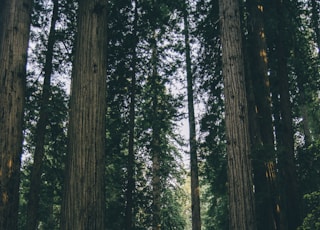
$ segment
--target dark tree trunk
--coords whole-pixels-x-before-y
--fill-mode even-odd
[[[161,128],[159,124],[159,118],[158,114],[159,106],[158,96],[159,90],[158,90],[160,82],[159,76],[157,70],[157,53],[156,34],[152,40],[151,48],[152,52],[151,62],[152,68],[151,84],[152,90],[152,109],[153,113],[152,126],[152,139],[151,143],[152,165],[152,193],[153,197],[152,212],[153,217],[152,230],[161,230],[161,197],[160,164],[160,159],[161,151],[160,142],[161,144],[160,138]]]
[[[250,158],[250,140],[248,118],[248,112],[246,94],[244,67],[244,61],[240,23],[239,2],[236,0],[219,0],[219,11],[221,22],[221,33],[223,73],[224,81],[225,110],[227,145],[228,163],[229,208],[229,229],[250,230],[256,229],[252,174],[252,170]]]
[[[185,42],[186,62],[187,84],[188,106],[189,128],[189,134],[190,156],[191,178],[191,191],[192,213],[192,230],[201,230],[200,204],[200,190],[198,174],[198,169],[197,146],[196,138],[195,115],[194,109],[193,86],[193,79],[191,65],[190,43],[189,40],[189,28],[187,7],[188,5],[187,2],[184,11],[184,22]]]
[[[135,39],[132,49],[133,50],[132,55],[132,68],[131,87],[129,119],[129,129],[128,164],[127,163],[128,170],[128,176],[126,196],[126,208],[125,212],[126,230],[130,230],[134,228],[133,223],[133,195],[135,187],[135,176],[134,178],[135,170],[135,155],[134,148],[135,126],[135,114],[136,82],[136,58],[137,60],[136,47],[138,42],[138,38],[136,33],[137,23],[137,16],[138,18],[137,9],[137,3],[138,2],[134,1],[135,5],[134,31],[135,35],[134,39]]]
[[[67,173],[62,211],[61,229],[68,230],[80,230],[97,229],[101,230],[105,229],[105,189],[104,182],[105,160],[105,146],[106,130],[105,125],[106,103],[106,46],[107,42],[106,37],[107,26],[106,19],[107,13],[106,9],[107,5],[107,1],[103,0],[80,0],[79,5],[77,39],[75,50],[72,78],[70,109],[70,121],[68,133],[69,141],[68,151]]]
[[[274,117],[276,126],[275,127],[275,131],[277,139],[278,159],[278,164],[279,172],[278,176],[279,180],[280,200],[280,229],[296,229],[300,222],[300,207],[298,186],[294,154],[294,144],[292,120],[292,112],[289,89],[288,62],[287,64],[289,53],[286,45],[291,41],[290,36],[286,28],[288,24],[288,15],[287,10],[282,1],[275,1],[273,5],[277,18],[282,20],[278,24],[278,33],[282,36],[278,36],[275,42],[275,54],[277,59],[277,63],[275,75],[276,80],[274,96],[275,95],[274,101],[275,113]]]
[[[247,2],[249,15],[248,24],[249,31],[248,36],[248,58],[250,61],[250,80],[252,84],[251,88],[253,92],[254,98],[250,108],[252,118],[249,126],[255,125],[256,129],[250,132],[254,160],[253,161],[256,204],[257,224],[258,229],[278,229],[279,219],[276,212],[277,198],[274,196],[276,192],[275,187],[274,178],[269,178],[268,175],[274,175],[270,170],[274,167],[267,167],[274,165],[275,154],[272,117],[271,110],[271,101],[269,85],[270,85],[267,69],[268,68],[267,49],[264,27],[263,14],[263,6],[261,0],[251,0]]]
[[[42,93],[41,106],[40,111],[39,118],[36,129],[36,143],[34,155],[34,161],[33,166],[31,171],[30,188],[28,199],[27,212],[27,230],[33,230],[37,229],[37,221],[39,201],[39,197],[41,181],[41,177],[43,161],[45,141],[46,132],[46,128],[48,124],[48,107],[50,95],[50,89],[52,69],[53,50],[55,41],[55,28],[56,22],[58,18],[58,0],[53,0],[54,5],[52,15],[50,30],[48,40],[45,62],[44,71],[44,80]]]
[[[287,53],[284,39],[286,31],[285,31],[283,21],[279,25],[279,33],[284,35],[283,36],[279,36],[276,45],[276,49],[278,61],[277,72],[277,77],[279,81],[280,109],[280,125],[276,131],[278,136],[279,142],[278,146],[279,152],[279,168],[283,193],[281,197],[282,201],[282,213],[285,212],[285,213],[282,219],[283,223],[281,224],[287,229],[296,229],[299,225],[300,221],[299,206],[299,199],[297,177],[294,156],[294,144],[292,120],[292,113],[289,89],[289,83],[287,63]],[[282,2],[277,1],[276,7],[279,19],[284,12],[283,9],[284,7]]]
[[[23,136],[22,134],[23,126],[23,117],[26,71],[26,62],[30,25],[30,18],[32,6],[32,0],[26,0],[14,1],[12,0],[2,0],[0,3],[0,64],[0,159],[0,229],[8,229],[13,230],[17,229],[18,217],[19,193],[20,168],[21,160]]]

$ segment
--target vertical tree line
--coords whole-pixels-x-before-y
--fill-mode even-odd
[[[196,126],[194,106],[194,82],[192,70],[191,55],[189,24],[188,11],[188,0],[185,3],[185,8],[183,12],[183,18],[185,38],[185,51],[186,67],[187,89],[188,110],[189,132],[190,159],[191,183],[191,201],[192,209],[191,207],[192,217],[192,229],[196,230],[201,229],[200,201],[199,171],[198,168],[198,155],[196,135]]]
[[[227,150],[228,158],[228,180],[230,229],[256,229],[252,174],[250,158],[251,153],[247,101],[245,81],[245,77],[244,60],[242,38],[239,34],[241,34],[240,19],[240,9],[238,1],[219,1],[219,11],[221,19],[222,66],[222,72],[224,80],[225,112]]]
[[[54,6],[53,5],[52,15],[49,34],[48,39],[47,50],[45,55],[44,74],[44,80],[43,85],[41,102],[41,106],[39,114],[39,119],[37,123],[36,130],[36,143],[34,157],[34,163],[31,172],[30,184],[30,188],[28,200],[27,215],[27,229],[35,229],[37,225],[37,212],[39,205],[39,194],[38,192],[40,189],[42,168],[45,148],[45,144],[46,128],[48,124],[48,118],[49,114],[47,105],[49,104],[51,83],[51,77],[53,70],[53,50],[55,42],[56,37],[55,32],[56,28],[55,28],[58,17],[58,13],[59,7],[57,0],[53,2]]]
[[[315,124],[313,119],[309,117],[311,111],[306,108],[313,103],[312,96],[305,97],[305,93],[317,93],[317,87],[313,88],[313,84],[318,81],[318,65],[314,62],[316,57],[312,51],[312,44],[316,44],[316,30],[314,26],[318,13],[314,13],[314,2],[264,1],[240,1],[240,12],[241,30],[235,39],[243,39],[244,45],[245,74],[250,136],[250,161],[252,161],[253,188],[255,199],[256,222],[259,229],[297,229],[306,215],[306,211],[301,212],[303,204],[302,200],[303,196],[313,199],[317,197],[314,192],[310,197],[306,188],[298,185],[306,179],[306,172],[301,163],[306,158],[317,156],[317,151],[307,152],[303,150],[314,145],[309,142],[312,129],[308,124]],[[230,183],[230,177],[219,173],[225,163],[224,154],[231,155],[218,147],[220,142],[228,147],[228,137],[222,135],[216,137],[221,125],[219,114],[219,103],[225,102],[225,107],[230,97],[225,97],[222,102],[217,98],[222,96],[219,92],[222,82],[219,70],[224,51],[222,34],[219,22],[223,19],[216,17],[216,9],[224,7],[216,1],[204,1],[197,2],[197,9],[199,13],[196,35],[201,43],[200,51],[203,56],[199,61],[198,76],[205,76],[205,81],[200,81],[205,102],[209,108],[207,113],[203,116],[201,125],[205,135],[202,146],[204,151],[205,167],[205,180],[211,185],[210,190],[205,193],[212,200],[205,218],[209,221],[212,216],[222,219],[220,213],[226,211],[222,201],[223,197],[220,192],[219,183]],[[316,222],[314,218],[317,211],[316,205],[311,208],[314,214],[309,214],[312,218],[307,217],[299,228],[303,229],[310,224],[314,227]],[[224,222],[217,220],[217,224],[207,224],[218,228],[226,227]],[[216,68],[217,72],[208,71],[208,66]],[[317,164],[318,160],[310,160],[310,164]],[[210,26],[213,32],[208,32],[206,26]],[[209,143],[208,139],[213,140],[218,144]],[[309,17],[307,12],[313,12],[313,16]],[[310,99],[302,103],[301,98]],[[307,42],[309,36],[315,37]],[[230,61],[235,58],[234,52]],[[214,35],[216,40],[211,40]],[[228,87],[224,82],[223,87]],[[227,119],[227,107],[225,111]],[[235,27],[230,27],[228,31]]]
[[[248,25],[247,54],[250,65],[247,71],[247,86],[249,111],[250,129],[250,133],[252,149],[254,173],[254,179],[258,229],[271,229],[279,227],[279,217],[276,212],[276,206],[278,199],[274,197],[275,187],[274,178],[270,176],[274,167],[274,148],[273,150],[274,141],[271,108],[270,81],[268,74],[268,63],[266,37],[265,25],[263,16],[264,12],[264,8],[261,1],[252,0],[248,2],[249,7],[248,12],[249,12]]]
[[[319,2],[314,0],[303,1],[223,0],[156,1],[142,0],[81,0],[77,1],[61,0],[8,1],[2,0],[0,11],[0,89],[0,179],[0,229],[245,229],[316,229],[319,222],[319,123]],[[181,123],[189,124],[181,130]]]
[[[0,155],[1,159],[0,168],[1,185],[0,190],[1,197],[0,206],[0,229],[17,229],[17,224],[19,200],[19,191],[20,169],[22,149],[23,135],[22,131],[23,123],[24,95],[25,91],[27,51],[29,35],[32,4],[32,0],[24,1],[1,1],[0,30],[0,59],[1,63],[0,70],[1,87],[0,116]]]
[[[107,26],[106,22],[107,2],[103,0],[91,1],[84,0],[79,2],[77,34],[75,49],[75,58],[73,64],[70,109],[70,114],[68,134],[69,141],[68,146],[68,158],[66,168],[66,178],[63,203],[62,208],[61,229],[105,229],[105,207],[104,203],[105,199],[104,177],[105,173],[105,139],[106,85],[106,31]]]

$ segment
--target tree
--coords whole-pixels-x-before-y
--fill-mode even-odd
[[[273,129],[271,109],[270,83],[268,73],[268,64],[267,49],[265,29],[263,16],[264,12],[263,6],[261,0],[251,0],[247,2],[248,14],[248,27],[247,57],[249,64],[249,70],[247,76],[247,87],[249,106],[250,132],[253,157],[254,180],[255,190],[257,221],[258,229],[272,229],[277,228],[279,218],[276,215],[277,196],[274,196],[276,183],[275,182],[276,178],[272,178],[267,175],[272,175],[270,169],[275,167],[274,159],[275,157]]]
[[[225,114],[223,90],[223,81],[221,72],[222,66],[221,61],[221,48],[219,14],[218,0],[203,0],[197,2],[195,15],[193,17],[197,19],[196,29],[194,33],[197,37],[192,37],[192,41],[196,38],[199,42],[200,47],[199,52],[195,59],[195,85],[200,85],[197,94],[206,109],[201,115],[200,124],[200,136],[199,150],[201,158],[200,170],[202,190],[201,202],[202,200],[201,210],[203,223],[202,226],[207,229],[227,229],[229,224],[228,217],[227,180],[227,167],[225,127],[224,112]]]
[[[67,149],[67,140],[66,131],[68,104],[68,98],[64,90],[61,85],[56,85],[52,84],[50,88],[50,102],[47,106],[48,112],[48,122],[44,144],[45,149],[43,158],[40,183],[37,193],[39,197],[38,205],[36,212],[37,228],[55,230],[60,229],[60,215],[62,195],[62,190],[64,178],[65,157]],[[42,84],[33,82],[29,78],[27,87],[25,113],[25,131],[24,149],[25,153],[22,158],[23,160],[21,170],[19,220],[19,229],[27,229],[27,225],[28,203],[30,198],[31,170],[34,162],[32,153],[34,152],[37,140],[36,129],[41,104],[42,100],[41,95]]]
[[[1,197],[0,202],[0,229],[17,229],[17,222],[19,198],[19,179],[22,149],[22,144],[23,138],[22,134],[23,118],[25,81],[26,77],[26,62],[32,4],[32,0],[17,1],[1,0],[0,21],[0,84],[1,89],[0,96],[0,155],[1,159],[0,164],[0,193]]]
[[[244,68],[244,63],[242,47],[242,42],[240,22],[240,15],[239,4],[237,0],[219,0],[219,13],[221,20],[222,65],[222,69],[224,80],[225,112],[228,162],[228,172],[230,229],[256,229],[254,205],[254,201],[252,175],[252,171],[250,157],[250,140],[248,118],[248,112],[246,94]]]
[[[159,105],[159,100],[160,90],[162,90],[161,82],[161,78],[157,71],[158,66],[157,59],[158,59],[157,48],[157,37],[155,32],[154,37],[151,42],[152,56],[151,60],[152,66],[152,74],[150,77],[151,96],[152,116],[153,118],[151,122],[152,136],[150,145],[152,161],[152,195],[153,199],[152,208],[152,212],[153,217],[152,228],[154,230],[161,230],[161,176],[160,170],[161,158],[161,140],[160,136],[161,132],[161,127],[159,121],[161,119],[159,115],[160,108]]]
[[[67,166],[67,173],[62,211],[61,229],[104,229],[105,207],[105,192],[104,181],[105,159],[105,131],[106,95],[106,18],[106,1],[102,0],[88,1],[90,0],[82,0],[79,2],[78,23],[78,30],[72,78],[70,109],[70,121],[68,134],[69,140],[69,152]]]
[[[188,111],[189,125],[189,135],[190,155],[191,177],[191,184],[192,218],[192,230],[201,230],[200,203],[200,190],[198,172],[198,164],[197,147],[196,136],[195,119],[193,89],[193,78],[191,62],[191,56],[189,36],[188,8],[188,0],[185,3],[185,8],[183,12],[184,27],[185,39],[185,44],[186,66],[187,88]]]
[[[37,228],[50,229],[60,229],[60,215],[62,194],[62,186],[63,182],[67,139],[66,132],[69,98],[66,92],[66,81],[68,81],[71,70],[71,56],[73,41],[74,40],[76,4],[68,0],[59,0],[59,7],[55,6],[52,0],[40,0],[34,2],[28,52],[26,99],[25,103],[24,136],[20,186],[19,223],[19,229],[27,229],[27,222],[36,221]],[[55,19],[58,26],[52,27]],[[53,15],[53,7],[58,15]],[[43,148],[43,156],[40,154]],[[34,216],[28,218],[30,214]]]
[[[135,150],[134,146],[135,132],[135,121],[136,117],[135,112],[136,102],[135,104],[136,98],[136,67],[137,57],[136,48],[138,43],[137,30],[137,20],[138,14],[137,10],[138,6],[137,7],[138,1],[133,1],[134,8],[133,37],[134,40],[132,50],[132,64],[130,94],[130,99],[129,122],[129,129],[128,152],[128,164],[127,162],[128,174],[127,186],[126,197],[126,209],[125,213],[126,219],[126,226],[127,230],[133,229],[133,194],[135,187],[135,181],[134,177],[135,171]]]
[[[58,0],[54,0],[53,3],[54,5],[52,13],[51,23],[48,41],[44,67],[44,79],[40,112],[36,130],[36,142],[34,157],[34,163],[32,169],[30,183],[30,189],[28,202],[27,215],[27,229],[32,230],[37,228],[37,214],[39,203],[39,193],[41,181],[42,167],[42,163],[44,155],[45,145],[46,128],[49,120],[48,115],[48,106],[50,97],[51,77],[53,70],[53,50],[56,38],[55,33],[55,27],[58,17]]]
[[[144,28],[136,25],[139,23],[138,1],[112,1],[108,8],[108,21],[109,25],[108,30],[108,64],[107,85],[108,89],[107,102],[107,143],[108,155],[106,165],[107,170],[106,183],[113,186],[106,186],[107,194],[113,194],[106,198],[107,204],[107,212],[106,216],[109,229],[133,229],[142,222],[141,219],[136,217],[136,212],[141,212],[141,204],[147,205],[149,197],[145,197],[145,192],[141,192],[141,188],[144,178],[140,175],[140,171],[138,157],[137,138],[136,131],[138,127],[136,123],[137,118],[136,114],[141,100],[140,89],[141,63],[138,52],[138,45],[140,37],[140,30]],[[141,202],[137,201],[141,198]]]
[[[290,21],[290,16],[285,5],[287,2],[276,1],[274,5],[277,19],[283,18],[283,21],[277,25],[277,32],[283,36],[278,36],[275,42],[275,53],[277,60],[275,69],[278,86],[276,86],[278,98],[274,95],[273,100],[278,100],[279,105],[278,110],[276,130],[276,135],[279,149],[278,153],[279,163],[279,178],[281,185],[280,197],[282,206],[281,219],[281,228],[295,229],[299,226],[300,220],[300,207],[298,185],[294,153],[294,136],[292,110],[290,92],[290,86],[288,60],[290,51],[289,44],[292,44],[292,36],[288,33],[291,28]]]
[[[161,227],[165,228],[170,225],[182,228],[180,220],[181,216],[175,216],[181,213],[165,208],[169,205],[173,205],[174,201],[170,200],[172,196],[163,196],[166,192],[170,193],[179,187],[181,180],[172,188],[172,182],[178,180],[181,176],[180,168],[177,163],[180,153],[174,149],[171,142],[175,141],[173,121],[177,122],[176,114],[174,114],[179,106],[168,92],[172,79],[176,74],[177,64],[176,59],[168,64],[168,60],[175,51],[176,43],[168,42],[172,31],[172,26],[177,24],[174,20],[168,22],[169,18],[175,16],[171,7],[172,1],[165,2],[145,1],[111,1],[110,7],[108,34],[112,34],[108,40],[109,44],[108,51],[108,121],[107,131],[109,152],[107,160],[107,181],[114,186],[107,186],[108,193],[112,193],[112,196],[107,197],[107,219],[113,222],[107,226],[114,229],[130,228],[125,224],[130,215],[130,197],[132,193],[133,214],[132,229],[143,229],[152,224],[152,167],[151,152],[152,128],[151,123],[156,123],[161,128],[159,136],[161,140],[160,173],[160,211]],[[151,86],[154,67],[151,62],[153,37],[154,31],[159,34],[157,38],[156,57],[156,67],[159,81],[155,87]],[[158,100],[158,119],[154,119],[152,108],[152,95],[157,93]],[[131,102],[135,103],[134,140],[130,141],[132,130],[132,120],[130,108],[133,104]],[[133,86],[133,76],[136,82],[134,87],[135,101],[131,98]],[[134,187],[130,188],[130,178],[134,180]],[[132,153],[132,142],[134,146],[134,157]],[[130,177],[132,172],[134,177]]]

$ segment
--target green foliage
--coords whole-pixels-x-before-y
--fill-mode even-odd
[[[200,145],[201,151],[202,164],[200,168],[201,172],[202,184],[203,189],[202,202],[203,209],[202,216],[204,229],[228,229],[228,210],[227,187],[227,163],[225,145],[224,103],[223,94],[223,88],[221,71],[222,67],[221,60],[221,47],[219,34],[220,32],[218,6],[218,1],[212,0],[202,0],[197,2],[195,15],[197,16],[196,27],[194,34],[201,44],[199,57],[196,62],[197,67],[195,70],[198,77],[197,81],[200,86],[199,91],[203,98],[202,102],[205,106],[205,110],[201,117],[200,124],[200,128],[202,140]]]
[[[319,230],[320,228],[320,191],[317,191],[307,194],[304,195],[304,202],[307,204],[305,205],[306,213],[307,213],[303,221],[303,224],[297,229],[300,230]]]
[[[53,74],[59,74],[59,80],[53,79],[54,82],[58,82],[62,80],[66,81],[71,74],[71,66],[73,47],[73,42],[75,37],[76,15],[77,4],[73,1],[69,0],[58,0],[59,12],[58,11],[59,16],[56,23],[55,34],[55,43],[53,53]],[[33,73],[33,77],[36,79],[43,75],[43,71],[45,63],[45,57],[50,27],[53,4],[52,0],[35,0],[33,6],[32,21],[30,35],[30,43],[28,55],[28,71]]]
[[[134,159],[135,187],[133,196],[134,208],[134,229],[145,229],[152,223],[152,214],[151,159],[152,125],[154,121],[152,106],[152,97],[156,95],[159,103],[158,112],[156,121],[160,131],[161,167],[162,198],[165,205],[174,205],[174,209],[164,207],[162,215],[165,226],[179,226],[183,227],[181,214],[178,210],[181,204],[177,203],[178,198],[172,195],[164,195],[179,190],[183,171],[177,163],[181,161],[179,152],[174,144],[178,138],[174,132],[176,122],[181,118],[177,111],[181,106],[180,98],[176,98],[170,94],[169,86],[171,77],[176,74],[177,64],[168,62],[169,49],[174,49],[172,43],[165,45],[161,43],[167,38],[167,34],[172,27],[171,18],[175,3],[171,1],[166,2],[146,1],[110,1],[109,13],[108,70],[107,84],[108,88],[107,137],[107,177],[106,181],[107,197],[107,223],[108,229],[124,229],[125,195],[127,183],[128,152],[129,118],[129,111],[131,100],[130,96],[132,88],[132,76],[134,75],[136,80],[135,91],[135,108],[136,114]],[[149,82],[152,71],[150,45],[155,29],[159,32],[158,36],[163,38],[159,40],[158,61],[159,81],[156,88]],[[169,185],[174,182],[174,186]]]
[[[181,201],[185,195],[183,190],[179,190],[179,188],[171,189],[169,189],[165,191],[163,196],[162,199],[163,206],[161,212],[161,214],[163,222],[160,226],[164,229],[173,230],[184,230],[186,225],[186,221],[182,215],[182,206]]]
[[[183,72],[184,53],[181,15],[185,1],[157,0],[122,1],[108,0],[108,46],[107,103],[106,119],[107,123],[106,176],[106,205],[107,211],[106,222],[107,229],[124,229],[128,170],[128,157],[129,117],[132,87],[132,75],[136,78],[134,170],[135,187],[133,197],[134,229],[147,229],[152,221],[152,130],[155,124],[160,131],[162,225],[163,229],[186,229],[191,218],[185,213],[186,195],[182,188],[186,174],[182,161],[183,141],[177,132],[177,125],[183,117],[182,109],[185,101],[181,83]],[[295,152],[300,191],[304,196],[304,221],[299,229],[319,229],[319,189],[320,185],[319,164],[320,135],[319,62],[314,25],[309,15],[311,11],[302,1],[284,1],[285,9],[280,19],[277,15],[271,1],[262,1],[264,6],[265,34],[267,39],[268,69],[271,79],[273,117],[276,124],[281,115],[278,109],[278,79],[276,74],[278,61],[275,51],[278,37],[283,37],[286,42],[285,50],[288,61],[290,92],[293,112],[295,133]],[[227,160],[225,145],[224,102],[222,76],[220,33],[220,25],[217,0],[197,0],[189,2],[191,20],[190,24],[193,71],[197,101],[203,109],[198,115],[200,128],[199,142],[203,224],[203,229],[228,229]],[[40,195],[39,218],[41,229],[58,229],[64,174],[64,168],[67,140],[66,134],[68,98],[61,83],[70,77],[75,31],[77,2],[69,0],[58,0],[60,7],[55,39],[51,95],[48,107],[49,117],[49,124],[47,128],[44,163]],[[29,51],[24,134],[25,140],[23,160],[21,171],[19,228],[25,230],[30,171],[35,145],[35,129],[39,116],[39,108],[41,104],[41,87],[52,5],[51,0],[35,0],[34,5]],[[153,44],[157,47],[156,66],[151,63]],[[311,133],[311,141],[307,143],[305,125],[306,121]],[[284,19],[287,26],[284,34],[279,34],[279,27]],[[153,109],[154,97],[158,101],[156,117]],[[152,78],[154,67],[157,71],[155,85]],[[276,171],[282,165],[276,164]],[[263,153],[266,149],[257,149]],[[243,28],[244,33],[249,29]]]
[[[298,148],[298,165],[299,163],[298,171],[299,181],[301,185],[301,192],[304,194],[310,193],[314,191],[316,191],[320,189],[320,174],[319,170],[320,166],[320,142],[318,141],[317,141],[310,144],[310,145],[306,147],[301,146],[303,147]]]
[[[68,97],[65,91],[66,87],[65,83],[67,80],[71,71],[71,60],[72,48],[75,31],[75,19],[76,5],[74,1],[64,0],[58,0],[58,19],[56,23],[55,32],[52,62],[51,79],[49,102],[45,105],[48,118],[45,137],[44,156],[42,164],[41,184],[39,194],[40,199],[37,213],[38,227],[41,229],[59,229],[61,201],[62,199],[62,189],[64,181],[64,168],[67,149],[67,131],[66,131],[68,112]],[[46,57],[49,33],[53,8],[53,1],[47,0],[36,0],[33,5],[32,22],[30,36],[30,42],[28,60],[28,70],[26,94],[24,136],[24,142],[21,173],[19,217],[19,229],[26,229],[26,220],[27,206],[29,191],[31,171],[36,142],[36,127],[39,120],[40,108],[43,104],[42,97],[43,80],[46,63]]]
[[[61,200],[62,196],[62,189],[64,181],[64,168],[67,145],[66,125],[67,117],[67,104],[68,98],[61,85],[51,87],[51,102],[48,106],[49,116],[49,124],[47,128],[47,132],[45,144],[45,156],[43,160],[43,170],[41,178],[40,203],[38,213],[39,226],[43,229],[59,229]],[[30,171],[33,163],[32,156],[35,144],[35,126],[37,121],[38,111],[40,109],[35,106],[39,104],[39,91],[34,90],[37,83],[33,83],[27,88],[28,96],[26,102],[25,140],[23,162],[21,171],[20,198],[20,206],[19,229],[25,229],[28,195],[30,183]]]

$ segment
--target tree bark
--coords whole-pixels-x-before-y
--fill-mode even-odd
[[[80,0],[79,3],[77,40],[75,50],[75,58],[73,67],[72,78],[70,109],[70,121],[68,133],[69,141],[68,151],[67,173],[62,211],[61,229],[72,230],[105,229],[104,223],[105,217],[105,189],[104,182],[105,160],[105,143],[106,133],[105,124],[106,102],[106,33],[107,29],[106,18],[106,13],[107,1],[103,0]]]
[[[197,146],[196,138],[195,115],[194,109],[193,86],[193,79],[191,65],[190,43],[189,38],[189,28],[187,7],[188,5],[186,1],[184,12],[184,22],[185,44],[186,65],[187,83],[188,109],[189,127],[189,134],[190,156],[191,178],[191,187],[192,225],[192,230],[201,230],[200,202],[200,190],[198,174],[198,169]]]
[[[58,0],[54,0],[50,30],[48,39],[46,55],[44,69],[44,80],[42,92],[41,106],[39,116],[39,118],[36,129],[36,143],[34,155],[34,160],[33,165],[31,171],[30,188],[28,200],[27,211],[27,229],[32,230],[37,229],[37,223],[39,200],[39,194],[41,182],[41,177],[45,144],[46,128],[48,124],[48,107],[50,95],[51,79],[52,70],[53,50],[55,42],[55,28],[56,22],[58,18]]]
[[[250,123],[250,127],[254,122],[258,129],[251,131],[251,142],[254,154],[253,166],[254,170],[254,177],[257,224],[258,229],[277,229],[279,224],[279,218],[276,211],[277,199],[274,195],[276,194],[274,180],[277,178],[269,178],[268,175],[276,175],[269,171],[274,167],[266,167],[269,166],[274,166],[275,155],[272,117],[271,108],[270,84],[268,74],[268,65],[266,40],[264,28],[263,13],[264,9],[261,0],[251,0],[247,2],[249,15],[248,22],[248,58],[250,61],[250,79],[254,96],[254,103],[250,109],[254,118]]]
[[[32,0],[0,0],[1,8],[0,13],[0,108],[0,205],[0,229],[8,229],[13,230],[17,229],[18,217],[19,191],[20,169],[23,137],[22,133],[23,127],[23,117],[26,71],[26,62],[30,25],[30,19],[32,4]]]
[[[246,94],[242,40],[240,23],[239,2],[236,0],[219,0],[219,11],[221,22],[222,66],[224,81],[225,111],[227,145],[228,163],[229,208],[229,229],[248,230],[256,229],[252,174],[252,168],[250,158],[250,139],[248,119],[248,112]]]
[[[277,77],[279,81],[280,111],[280,116],[279,125],[276,129],[276,133],[279,141],[278,146],[279,152],[278,156],[279,160],[279,167],[282,190],[281,198],[282,206],[282,212],[283,216],[282,221],[282,226],[286,229],[296,229],[300,223],[300,211],[298,185],[295,162],[294,155],[294,142],[292,120],[292,112],[290,99],[288,69],[287,65],[288,51],[285,45],[287,41],[283,40],[288,37],[287,31],[285,31],[285,26],[287,19],[280,23],[278,28],[279,34],[284,36],[279,36],[276,42],[276,53],[278,62],[277,65]],[[282,2],[276,0],[277,4],[275,5],[278,18],[282,18],[285,13],[285,7]]]

